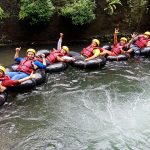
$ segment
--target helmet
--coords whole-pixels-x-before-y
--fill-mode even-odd
[[[0,70],[4,72],[5,72],[5,68],[2,66],[0,66]]]
[[[143,34],[150,36],[150,32],[148,31],[147,31]]]
[[[62,49],[66,51],[68,53],[69,52],[69,48],[66,46],[62,46]]]
[[[27,54],[29,52],[33,52],[35,55],[36,51],[33,49],[31,48],[27,50]]]
[[[94,42],[99,46],[100,45],[100,41],[97,39],[93,39],[92,41]]]
[[[127,38],[123,37],[121,37],[120,41],[124,41],[127,42]]]

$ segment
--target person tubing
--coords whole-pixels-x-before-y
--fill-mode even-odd
[[[33,52],[35,56],[36,52],[34,49],[31,48],[27,50],[27,54],[29,52]]]
[[[2,66],[0,66],[0,72],[1,70],[3,74],[0,76],[1,85],[5,87],[9,87],[7,86],[11,87],[9,86],[15,86],[20,84],[19,81],[15,80],[17,81],[13,80],[11,80],[11,78],[7,75],[5,75],[5,71],[6,69]]]
[[[141,35],[135,43],[139,48],[143,48],[146,47],[149,40],[150,39],[145,38],[144,35],[146,35],[150,36],[150,32],[146,31],[143,35]]]
[[[67,46],[62,46],[62,50],[56,50],[50,53],[51,54],[46,57],[46,58],[49,62],[53,63],[57,62],[57,56],[58,56],[62,57],[68,55],[69,49]],[[60,52],[63,50],[65,53]]]
[[[17,71],[21,71],[26,73],[27,74],[32,74],[30,73],[35,71],[33,66],[34,60],[29,60],[26,58],[22,61],[21,62],[18,67],[17,70]]]
[[[121,43],[118,43],[112,47],[112,52],[113,52],[117,55],[121,54],[121,49],[124,47],[119,44]]]
[[[117,55],[121,54],[121,50],[123,49],[124,45],[122,45],[119,43],[115,44],[112,48],[112,52],[113,52]],[[125,41],[126,44],[127,42],[127,38],[123,37],[121,37],[120,41]]]
[[[5,76],[5,71],[6,69],[2,66],[0,66],[0,71],[4,72],[2,73],[4,74],[0,77],[0,81],[3,81],[1,82],[8,80],[10,80],[10,77],[6,75]]]
[[[35,71],[35,70],[33,66],[33,64],[35,60],[36,59],[31,60],[26,57],[23,61],[22,60],[17,69],[17,71],[21,71],[26,73],[27,74],[32,74],[30,73]],[[27,50],[27,54],[29,52],[33,52],[35,56],[36,52],[34,49],[31,48]]]
[[[92,47],[94,46],[91,45],[86,48],[83,48],[83,50],[81,52],[82,55],[88,58],[92,56],[93,56],[93,50],[98,48],[99,49],[98,47]],[[100,44],[100,41],[97,39],[96,39],[91,40],[97,44],[97,46],[101,45]]]

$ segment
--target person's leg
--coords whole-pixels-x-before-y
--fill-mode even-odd
[[[74,60],[85,60],[87,58],[85,56],[81,55],[77,55],[72,57],[76,59]]]
[[[140,48],[135,46],[134,48],[133,46],[133,50],[134,52],[136,57],[139,57],[140,55]]]
[[[23,72],[17,72],[19,73],[15,75],[10,79],[14,80],[18,80],[29,76],[29,75]]]
[[[101,54],[103,56],[107,55],[111,56],[115,56],[114,52],[108,50],[104,50]]]
[[[18,74],[18,72],[17,72],[6,72],[5,74],[9,76],[10,78],[14,78],[12,77]]]

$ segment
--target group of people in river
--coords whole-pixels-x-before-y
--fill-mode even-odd
[[[7,88],[8,87],[10,87],[18,85],[27,80],[34,78],[34,74],[37,69],[46,69],[46,65],[51,65],[57,62],[67,62],[79,60],[82,60],[86,62],[93,59],[103,56],[109,55],[110,56],[117,56],[120,54],[129,54],[132,52],[134,52],[136,56],[139,56],[142,48],[144,48],[150,46],[150,32],[148,31],[147,31],[141,35],[137,35],[136,33],[131,34],[131,38],[129,42],[128,41],[126,37],[121,37],[119,43],[117,40],[117,36],[120,30],[116,29],[115,28],[114,37],[114,43],[111,48],[111,50],[108,50],[102,47],[100,47],[100,41],[97,39],[93,39],[90,45],[82,50],[81,53],[75,56],[71,57],[69,55],[69,47],[67,46],[62,46],[63,33],[60,33],[60,37],[57,44],[57,49],[53,49],[48,55],[43,54],[39,57],[36,56],[36,52],[35,50],[31,48],[27,50],[27,54],[25,58],[23,58],[19,57],[19,53],[21,49],[22,48],[16,48],[16,52],[14,57],[15,61],[19,64],[17,70],[12,72],[6,72],[4,66],[0,66],[0,92],[4,92]]]

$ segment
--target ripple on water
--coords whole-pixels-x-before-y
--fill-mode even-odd
[[[5,150],[9,149],[16,150],[24,149],[25,150],[58,150],[100,150],[119,149],[123,150],[134,149],[150,149],[150,108],[150,76],[149,61],[145,60],[143,65],[141,65],[136,62],[129,63],[124,66],[115,62],[115,67],[110,62],[104,69],[89,71],[70,68],[64,72],[53,74],[49,74],[47,77],[47,82],[41,86],[38,87],[30,93],[23,93],[10,96],[8,103],[0,110],[0,146]]]

